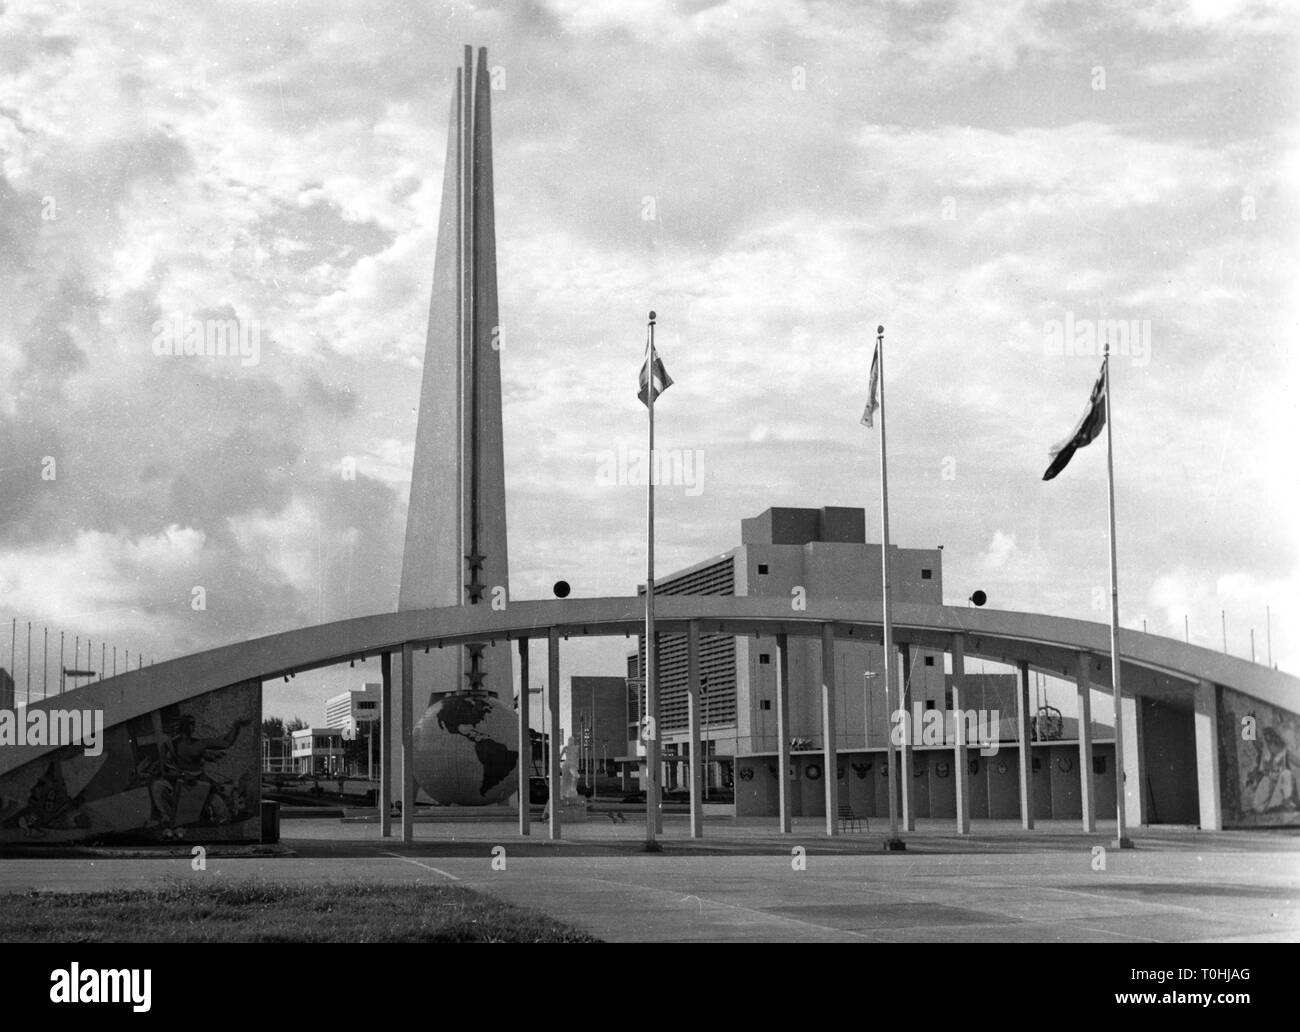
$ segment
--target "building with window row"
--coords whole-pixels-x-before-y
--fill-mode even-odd
[[[296,730],[292,732],[293,749],[292,754],[293,768],[296,773],[312,775],[330,775],[341,771],[344,766],[344,753],[342,733],[340,729],[315,727]]]
[[[741,520],[741,543],[724,553],[656,580],[656,595],[764,596],[788,599],[796,611],[806,599],[877,599],[883,595],[881,545],[866,542],[864,509],[824,508],[771,508],[754,518]],[[705,782],[710,789],[733,787],[736,757],[776,754],[776,640],[769,637],[744,638],[705,634],[700,641],[702,751],[706,755]],[[839,692],[838,748],[885,747],[888,731],[879,644],[838,642],[835,647]],[[659,635],[659,726],[664,764],[663,785],[669,791],[686,784],[689,751],[686,635]],[[821,749],[820,681],[821,643],[809,640],[790,641],[790,735],[800,749]],[[943,603],[942,549],[891,548],[891,592],[897,602]],[[645,653],[642,635],[636,653],[628,657],[628,741],[619,759],[626,774],[638,777],[645,750],[637,733],[645,709],[642,671]],[[946,696],[943,653],[918,649],[908,654],[913,699],[926,708],[942,707]]]

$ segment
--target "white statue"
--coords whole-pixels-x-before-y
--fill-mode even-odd
[[[571,735],[561,751],[561,803],[576,803],[581,800],[576,788],[577,768],[577,748]]]

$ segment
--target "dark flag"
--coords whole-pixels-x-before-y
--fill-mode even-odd
[[[653,357],[654,383],[654,396],[656,400],[673,382],[660,358],[656,353]],[[651,360],[649,353],[640,371],[639,380],[640,389],[637,395],[644,405],[649,405],[649,388]]]
[[[1103,362],[1103,367],[1093,388],[1087,409],[1069,438],[1051,449],[1052,462],[1041,479],[1045,481],[1055,478],[1067,465],[1077,449],[1084,447],[1095,440],[1105,426],[1106,400],[1106,366]]]
[[[874,352],[869,377],[868,399],[860,423],[868,427],[872,427],[874,423],[874,413],[879,407],[879,369],[880,347],[879,342]]]

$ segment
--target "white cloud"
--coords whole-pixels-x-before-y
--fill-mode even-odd
[[[10,613],[35,615],[54,624],[94,635],[115,634],[127,640],[137,638],[153,642],[160,633],[158,610],[163,607],[178,616],[190,607],[194,571],[202,566],[206,535],[194,529],[172,525],[157,533],[137,537],[125,533],[81,532],[70,542],[47,542],[37,547],[0,554],[0,592]]]
[[[183,32],[158,8],[7,7],[0,17],[14,39],[3,85],[17,112],[0,118],[4,173],[15,199],[0,194],[0,230],[15,250],[0,279],[10,304],[0,321],[0,421],[37,457],[57,447],[79,470],[54,508],[13,479],[0,484],[7,607],[42,618],[157,603],[196,562],[220,599],[225,569],[245,608],[148,625],[165,654],[262,628],[387,604],[414,429],[439,200],[449,76],[462,37],[487,43],[509,86],[493,95],[507,459],[515,591],[543,593],[566,572],[580,593],[629,592],[637,579],[643,497],[594,484],[596,452],[642,441],[644,413],[634,396],[647,309],[660,311],[660,349],[677,382],[661,408],[661,444],[707,451],[705,493],[663,499],[663,563],[689,562],[735,543],[738,518],[773,504],[872,504],[876,464],[860,415],[875,324],[887,325],[892,495],[899,543],[945,541],[946,583],[987,589],[992,605],[1096,618],[1091,599],[1105,572],[1103,466],[1094,447],[1051,485],[1040,484],[1046,449],[1077,420],[1096,363],[1043,354],[1044,321],[1063,316],[1151,320],[1151,363],[1117,367],[1116,446],[1125,614],[1146,605],[1168,633],[1214,627],[1219,608],[1252,613],[1276,598],[1275,655],[1296,657],[1286,604],[1296,574],[1288,448],[1296,433],[1292,118],[1275,103],[1264,30],[1289,35],[1279,5],[1170,3],[1098,14],[1060,5],[556,3],[478,13],[463,5],[302,8],[289,20],[275,8],[217,3],[194,12]],[[268,326],[262,364],[248,371],[156,363],[142,352],[153,317],[227,306]],[[30,367],[63,329],[86,360],[35,404]],[[330,495],[342,455],[354,456],[372,494]],[[345,393],[351,404],[303,401],[308,375]],[[1110,88],[1094,95],[1086,71],[1102,60]],[[59,200],[59,220],[39,219],[44,196]],[[657,221],[640,219],[645,194],[657,197]],[[27,476],[24,451],[0,475]],[[1230,89],[1208,72],[1231,68]]]
[[[982,558],[983,565],[990,570],[999,570],[1005,567],[1017,552],[1015,536],[998,530],[994,534]]]

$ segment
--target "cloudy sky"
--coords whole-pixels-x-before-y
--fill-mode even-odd
[[[858,425],[875,324],[887,326],[892,533],[899,545],[944,546],[948,602],[984,588],[993,607],[1105,620],[1105,449],[1084,449],[1056,482],[1040,482],[1050,446],[1074,426],[1099,368],[1086,332],[1110,320],[1136,321],[1137,335],[1113,363],[1122,623],[1140,627],[1218,648],[1226,608],[1230,652],[1265,656],[1265,606],[1271,606],[1273,660],[1300,667],[1300,572],[1295,531],[1297,16],[1280,3],[859,2],[544,0],[534,3],[33,3],[5,4],[0,34],[0,617],[18,619],[20,684],[26,621],[66,633],[163,658],[246,637],[395,607],[452,77],[463,42],[487,46],[499,88],[493,94],[512,598],[546,597],[561,577],[580,595],[629,594],[643,577],[643,490],[602,480],[607,454],[641,445],[645,412],[634,397],[647,309],[659,311],[661,353],[676,382],[658,407],[660,446],[703,455],[703,481],[660,490],[661,573],[735,545],[739,520],[772,505],[868,505],[875,523],[880,479],[873,434]],[[260,330],[256,359],[155,355],[158,327],[186,319],[236,318]],[[324,695],[362,679],[360,670],[306,676],[267,691],[267,710],[319,720]],[[621,640],[567,655],[569,672],[620,673]],[[1069,324],[1083,343],[1062,349],[1052,329]]]

